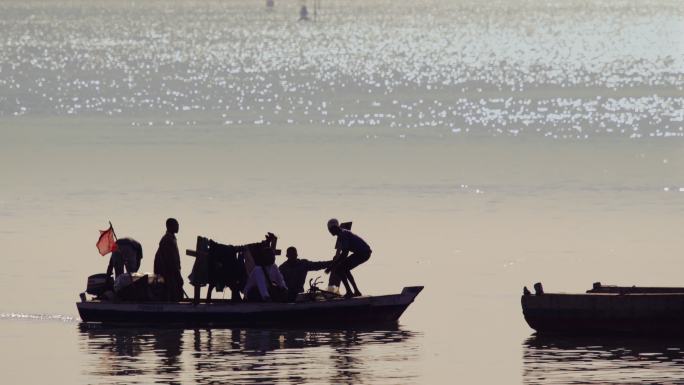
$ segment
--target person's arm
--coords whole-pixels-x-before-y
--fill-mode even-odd
[[[176,240],[174,239],[171,246],[172,246],[171,250],[175,266],[176,266],[179,272],[181,270],[181,266],[180,255]]]
[[[335,255],[328,266],[325,269],[325,273],[329,273],[334,267],[347,257],[348,253],[348,251],[340,249],[338,249]]]
[[[110,257],[108,265],[106,272],[107,277],[112,275],[113,267],[113,259],[110,255]]]
[[[332,260],[328,261],[322,261],[318,262],[306,260],[303,260],[306,271],[315,271],[327,268],[327,267],[331,266],[332,262]]]

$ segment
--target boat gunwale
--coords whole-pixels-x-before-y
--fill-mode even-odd
[[[370,296],[347,298],[338,298],[320,301],[295,302],[287,303],[257,302],[245,302],[201,303],[196,305],[189,301],[177,302],[114,302],[95,300],[77,302],[77,307],[84,323],[118,323],[122,321],[114,321],[106,319],[113,316],[117,318],[127,314],[134,318],[130,321],[123,321],[123,323],[136,323],[134,319],[142,317],[185,317],[195,315],[201,317],[220,317],[215,320],[204,320],[199,323],[221,324],[227,321],[220,319],[225,316],[246,317],[262,317],[271,314],[283,313],[288,314],[306,314],[310,312],[331,311],[361,311],[365,313],[367,308],[373,313],[387,309],[400,310],[393,322],[396,322],[401,315],[415,299],[422,290],[424,286],[404,287],[401,293],[376,296]],[[104,312],[110,314],[106,318],[91,314]],[[175,323],[174,319],[168,319],[163,322]],[[240,323],[239,319],[228,323]],[[179,319],[180,324],[186,322]],[[149,322],[145,320],[143,324]],[[89,312],[90,316],[86,317]]]
[[[656,293],[634,292],[608,292],[586,293],[546,293],[539,295],[522,295],[522,298],[540,297],[561,296],[570,297],[570,296],[593,297],[609,297],[613,296],[617,297],[632,296],[632,297],[639,296],[657,296],[661,297],[666,296],[684,296],[684,290],[681,292],[668,292]]]

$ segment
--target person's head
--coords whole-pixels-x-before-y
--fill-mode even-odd
[[[336,236],[340,231],[339,222],[337,219],[333,218],[327,222],[327,227],[332,236]]]
[[[298,256],[297,250],[295,247],[291,246],[292,247],[288,247],[286,252],[286,256],[288,259],[289,260],[296,260]]]
[[[179,229],[179,225],[178,221],[174,218],[168,218],[166,221],[166,226],[167,232],[174,233],[172,234],[178,233]]]

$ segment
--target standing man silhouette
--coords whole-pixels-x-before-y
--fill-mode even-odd
[[[166,232],[159,242],[159,247],[155,255],[154,266],[154,273],[163,277],[165,285],[165,301],[177,302],[181,300],[183,295],[183,280],[180,272],[181,268],[179,251],[175,234],[179,232],[179,224],[177,220],[169,217],[166,221]]]

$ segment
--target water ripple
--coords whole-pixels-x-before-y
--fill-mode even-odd
[[[66,323],[76,323],[81,321],[80,318],[63,315],[47,314],[34,314],[20,313],[7,312],[3,313],[0,313],[0,320],[8,320],[31,321],[56,321]]]
[[[517,2],[456,2],[429,0],[418,7],[414,2],[381,0],[371,4],[357,0],[345,0],[328,4],[317,23],[296,22],[297,4],[278,2],[273,12],[267,12],[262,4],[233,1],[153,1],[116,4],[106,1],[80,2],[5,1],[0,8],[0,88],[0,116],[93,115],[134,117],[131,124],[137,127],[195,126],[200,122],[226,126],[315,126],[342,129],[363,128],[371,138],[376,127],[391,127],[398,138],[409,138],[416,132],[436,132],[443,135],[532,136],[579,140],[601,135],[633,138],[684,136],[684,39],[680,25],[684,10],[677,2],[662,0],[637,6],[619,0],[593,5],[583,1]]]

